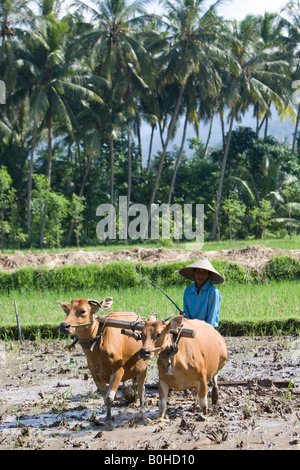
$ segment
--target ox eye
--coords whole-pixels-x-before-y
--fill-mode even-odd
[[[79,315],[83,315],[87,312],[85,310],[81,310],[78,314]]]
[[[157,336],[157,338],[161,337],[161,333],[158,333]]]

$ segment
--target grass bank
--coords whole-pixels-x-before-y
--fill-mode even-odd
[[[190,264],[192,260],[184,262],[171,262],[160,264],[137,263],[117,261],[99,265],[89,265],[81,266],[75,265],[53,268],[24,268],[11,272],[0,272],[0,291],[9,293],[15,290],[22,292],[37,290],[43,292],[50,290],[60,291],[63,287],[64,291],[77,290],[85,291],[105,287],[110,289],[119,288],[140,288],[146,283],[141,277],[145,277],[164,286],[177,286],[181,288],[187,285],[189,281],[177,274],[177,270]],[[274,279],[278,281],[287,280],[300,280],[300,261],[287,256],[285,257],[275,257],[269,261],[261,271],[249,270],[241,265],[223,260],[214,260],[214,266],[224,277],[227,284],[260,284]]]
[[[9,295],[5,294],[0,295],[0,339],[17,338],[14,301],[17,301],[20,320],[24,337],[32,339],[43,337],[56,337],[58,326],[66,316],[57,301],[69,301],[73,298],[84,297],[99,299],[109,295],[114,298],[113,311],[134,311],[142,317],[147,317],[151,314],[157,313],[159,320],[177,311],[169,300],[159,291],[145,282],[143,285],[132,288],[106,288],[99,286],[99,288],[59,290],[34,291],[10,291]],[[231,336],[252,335],[292,334],[300,332],[300,283],[296,281],[283,281],[279,283],[273,280],[267,283],[259,284],[228,283],[219,286],[222,297],[220,317],[220,333]],[[177,304],[181,309],[184,286],[168,286],[166,290],[168,294]]]

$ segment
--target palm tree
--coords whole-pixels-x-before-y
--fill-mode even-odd
[[[285,42],[286,47],[289,52],[289,59],[291,62],[293,69],[292,80],[295,81],[300,79],[300,54],[299,50],[300,34],[300,0],[290,0],[287,4],[282,10],[282,12],[284,15],[281,20],[281,24],[282,28],[286,28],[288,31],[288,36],[281,34],[281,40]],[[296,154],[296,145],[297,139],[300,120],[300,104],[299,104],[296,112],[297,116],[295,124],[295,129],[293,139],[292,148],[292,152]]]
[[[223,55],[222,50],[215,47],[214,42],[217,36],[220,20],[216,18],[215,9],[219,2],[215,2],[212,6],[205,10],[205,2],[202,0],[177,0],[173,2],[165,0],[164,3],[168,13],[166,18],[168,46],[166,52],[162,57],[162,60],[165,65],[162,69],[161,82],[165,87],[171,83],[176,83],[178,91],[168,127],[167,136],[164,142],[163,149],[158,166],[156,178],[150,200],[149,206],[154,203],[163,166],[168,146],[171,140],[189,77],[193,74],[200,74],[204,77],[209,75],[211,81],[214,70],[213,61],[216,55]]]
[[[46,174],[51,187],[53,134],[54,126],[63,124],[65,131],[72,134],[77,121],[72,110],[72,103],[83,99],[101,101],[100,97],[89,88],[84,81],[84,69],[77,64],[71,64],[66,59],[66,53],[68,25],[63,19],[59,20],[56,13],[51,13],[44,16],[40,16],[36,18],[34,30],[24,30],[20,36],[22,43],[18,55],[22,62],[23,86],[30,98],[30,114],[34,123],[34,134],[31,152],[31,161],[33,157],[34,147],[36,143],[37,129],[41,127],[47,128],[48,138],[48,158]],[[40,238],[40,245],[43,245],[44,227],[43,223]],[[31,198],[31,186],[29,188],[27,197]],[[29,181],[31,182],[33,174],[29,173]],[[47,208],[44,217],[44,223],[47,215]],[[32,172],[32,162],[29,170]],[[27,208],[30,209],[30,201]],[[27,220],[30,222],[30,215]]]
[[[29,6],[30,2],[29,0],[2,0],[0,4],[0,33],[1,37],[0,52],[0,69],[1,79],[5,79],[7,90],[11,91],[14,87],[16,79],[17,68],[16,55],[16,49],[18,45],[17,39],[19,34],[22,30],[23,26],[31,21],[33,17],[33,13]]]
[[[1,26],[0,33],[2,39],[0,47],[0,73],[1,79],[5,81],[6,88],[6,92],[9,96],[8,106],[1,110],[2,120],[1,126],[3,131],[6,125],[8,125],[5,132],[7,134],[11,133],[13,140],[19,143],[23,141],[24,145],[28,137],[27,130],[29,131],[28,120],[28,103],[20,94],[15,100],[13,95],[18,88],[19,84],[18,67],[18,56],[20,45],[19,39],[24,30],[24,26],[28,26],[35,16],[30,8],[30,1],[26,0],[3,0],[0,4],[0,22]],[[23,116],[20,120],[20,110],[23,110]]]
[[[106,116],[101,125],[102,131],[107,134],[110,151],[110,202],[113,203],[114,197],[114,140],[117,134],[120,121],[125,122],[121,114],[121,108],[124,115],[125,103],[129,109],[132,105],[133,86],[147,88],[148,86],[143,77],[149,69],[148,60],[148,55],[144,47],[142,38],[143,30],[137,27],[144,23],[145,17],[141,2],[135,1],[131,3],[126,0],[108,0],[102,1],[98,0],[91,6],[81,1],[74,2],[79,11],[89,11],[92,15],[91,20],[94,26],[82,39],[82,44],[86,46],[90,52],[91,68],[100,76],[107,79],[109,94],[106,94],[105,109]]]
[[[270,51],[274,50],[275,45],[276,47],[276,53],[283,56],[284,52],[283,45],[280,40],[280,34],[281,28],[279,18],[277,14],[269,13],[267,12],[262,16],[257,17],[258,26],[260,31],[260,37],[264,44],[264,46],[270,48]],[[267,137],[268,133],[268,126],[269,118],[271,115],[271,106],[272,102],[269,100],[269,107],[266,111],[261,113],[261,108],[258,102],[254,104],[254,116],[257,122],[256,129],[257,135],[258,135],[264,124],[265,126],[264,136]],[[261,117],[262,117],[261,122],[259,122]]]
[[[179,148],[172,175],[167,203],[167,204],[171,204],[172,196],[175,184],[177,174],[183,153],[186,138],[187,126],[189,122],[193,123],[196,133],[198,133],[198,127],[197,104],[198,99],[197,88],[197,79],[198,77],[194,74],[192,74],[187,81],[185,92],[182,102],[183,106],[181,107],[185,108],[185,115],[182,136],[180,148]]]
[[[278,60],[276,56],[272,55],[269,50],[265,48],[263,43],[260,39],[256,18],[249,16],[239,24],[236,20],[228,23],[228,42],[226,47],[231,51],[231,60],[227,70],[224,67],[223,86],[221,93],[227,98],[227,105],[230,110],[229,118],[230,122],[222,163],[219,182],[216,206],[216,210],[210,237],[211,240],[216,239],[219,213],[221,201],[224,177],[230,145],[231,138],[234,120],[249,107],[248,106],[254,103],[258,103],[264,113],[268,110],[270,100],[281,110],[285,108],[285,103],[281,96],[277,93],[278,88],[274,86],[275,82],[285,81],[288,75],[289,67],[288,61]]]

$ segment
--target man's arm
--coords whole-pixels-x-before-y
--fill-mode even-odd
[[[215,327],[215,328],[219,326],[219,313],[221,300],[221,296],[220,292],[216,289],[209,293],[210,294],[208,302],[208,312],[206,320],[206,322],[210,324]]]
[[[186,318],[190,318],[190,311],[188,302],[187,287],[184,292],[183,303],[184,317]]]

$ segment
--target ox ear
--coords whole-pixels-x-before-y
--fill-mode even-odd
[[[113,298],[111,297],[107,297],[101,301],[100,304],[101,304],[100,309],[102,310],[106,310],[110,309],[111,305],[112,307],[113,302]]]
[[[182,316],[178,316],[171,320],[169,324],[168,322],[168,329],[176,329],[180,327],[183,321],[183,317]]]
[[[93,314],[97,312],[101,307],[101,303],[96,300],[92,299],[88,299],[88,304],[90,305],[91,309],[91,313]]]
[[[155,314],[150,315],[147,319],[147,321],[151,321],[152,322],[157,321],[157,315]]]
[[[58,302],[59,304],[65,312],[67,314],[69,313],[70,305],[72,305],[66,302],[59,302],[61,301]]]

